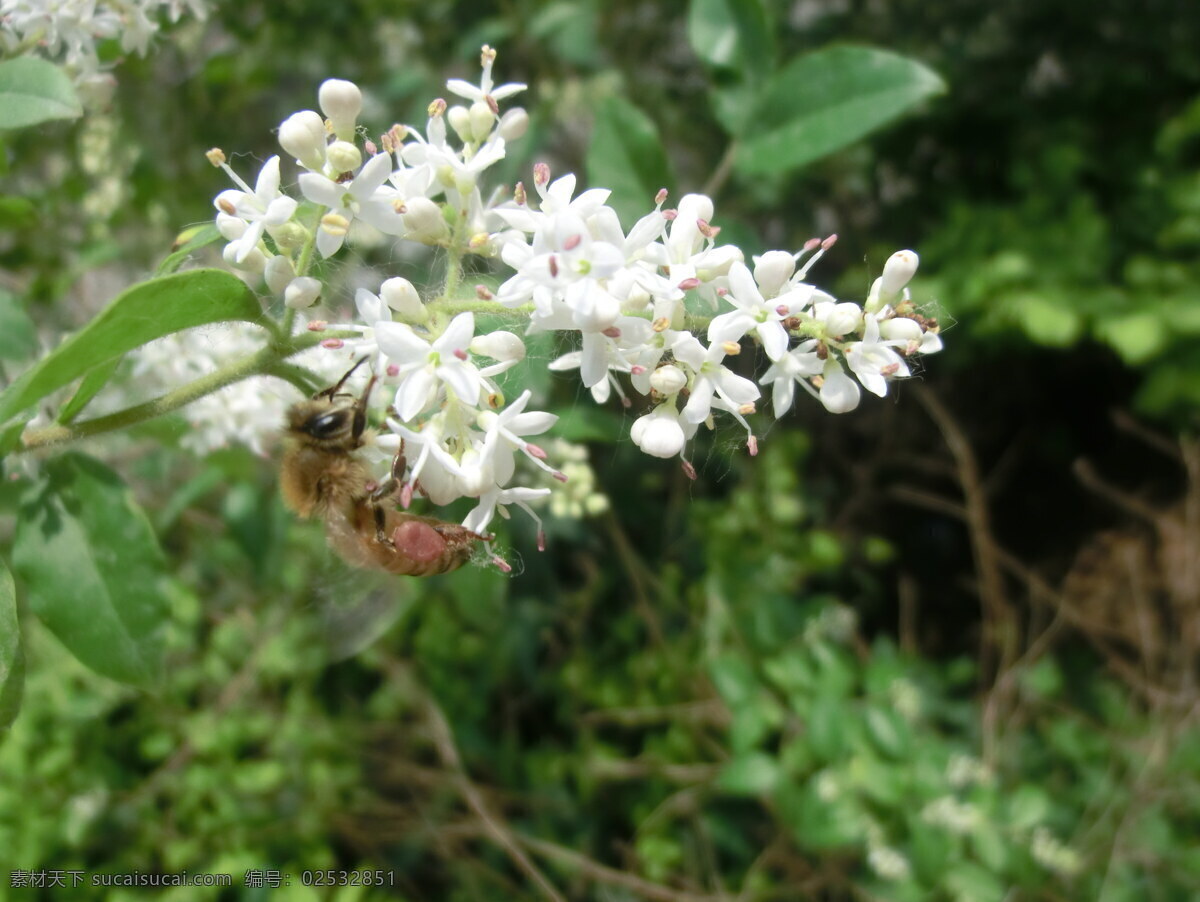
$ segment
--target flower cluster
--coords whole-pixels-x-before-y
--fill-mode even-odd
[[[108,79],[97,46],[104,41],[118,41],[122,52],[146,55],[151,40],[159,28],[159,17],[165,12],[171,23],[178,21],[186,10],[199,20],[207,16],[207,0],[0,0],[0,47],[7,52],[21,52],[36,47],[47,57],[62,61],[80,84],[101,84]]]
[[[796,253],[776,249],[748,260],[738,247],[719,243],[712,199],[689,193],[671,208],[662,189],[645,215],[625,230],[602,187],[580,190],[572,173],[553,178],[548,165],[535,165],[530,191],[520,182],[510,192],[485,190],[484,174],[526,130],[528,118],[520,108],[501,113],[500,102],[524,90],[524,84],[493,84],[494,50],[484,47],[479,85],[452,79],[446,87],[464,103],[431,102],[424,130],[398,123],[372,141],[359,128],[363,94],[350,81],[328,80],[319,88],[319,111],[298,111],[279,125],[279,145],[299,168],[296,197],[284,192],[280,156],[268,158],[250,187],[215,148],[208,155],[236,184],[214,199],[226,263],[297,311],[335,292],[312,274],[311,264],[369,232],[446,249],[451,269],[440,295],[423,297],[407,279],[395,275],[354,295],[358,318],[345,324],[308,319],[306,328],[330,334],[322,344],[344,362],[366,356],[385,391],[376,391],[387,411],[380,448],[404,450],[403,503],[419,492],[440,505],[466,496],[477,501],[463,525],[480,532],[510,504],[525,508],[551,490],[512,485],[518,458],[566,481],[531,438],[547,433],[557,417],[530,409],[530,391],[508,399],[496,377],[524,360],[526,336],[546,331],[571,337],[571,350],[549,363],[551,371],[574,370],[597,402],[642,400],[630,436],[643,453],[678,459],[689,475],[688,447],[697,432],[728,416],[742,428],[751,455],[758,445],[750,419],[768,386],[777,417],[790,409],[798,385],[834,413],[854,409],[864,389],[882,397],[891,381],[910,375],[910,358],[941,349],[937,323],[917,313],[906,288],[917,267],[917,254],[904,250],[890,257],[863,304],[839,300],[808,282],[808,273],[837,237],[812,240]],[[491,260],[503,270],[498,280],[463,290],[459,263],[467,253]],[[757,381],[747,375],[746,359],[757,344],[770,362]],[[500,318],[509,328],[479,328]]]

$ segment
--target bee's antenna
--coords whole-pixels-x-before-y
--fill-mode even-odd
[[[341,378],[336,384],[317,393],[313,398],[327,397],[331,398],[338,394],[340,390],[353,373],[365,362],[368,360],[370,355],[364,355],[357,360],[353,365]],[[376,378],[372,376],[371,383],[372,386]]]

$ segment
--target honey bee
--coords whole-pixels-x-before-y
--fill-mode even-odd
[[[459,525],[399,511],[392,502],[406,467],[402,452],[395,457],[389,478],[377,485],[356,451],[363,446],[367,429],[366,406],[377,377],[372,375],[359,398],[341,390],[353,372],[366,360],[360,359],[336,384],[289,408],[285,431],[286,447],[281,466],[281,490],[286,506],[302,518],[319,518],[324,521],[329,544],[338,555],[354,566],[419,577],[449,572],[459,568],[470,558],[476,542],[489,539]]]

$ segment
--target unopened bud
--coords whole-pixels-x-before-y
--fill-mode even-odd
[[[419,196],[409,199],[403,218],[410,238],[430,244],[436,243],[449,234],[449,229],[442,215],[441,207],[429,198]]]
[[[446,120],[461,140],[467,143],[472,142],[472,130],[471,117],[466,107],[460,105],[456,105],[449,108],[446,113]]]
[[[338,140],[329,145],[327,152],[327,160],[333,171],[340,173],[350,172],[357,169],[362,163],[362,154],[358,147],[347,141]]]
[[[328,79],[321,84],[318,93],[319,106],[332,125],[334,133],[342,140],[347,141],[351,140],[355,133],[358,117],[362,109],[363,100],[360,89],[352,82],[340,79]]]
[[[387,304],[389,308],[401,314],[403,318],[411,322],[424,322],[427,318],[427,312],[417,290],[410,281],[402,277],[394,277],[386,280],[382,283],[380,290],[380,297]]]
[[[520,337],[510,332],[502,330],[475,336],[470,343],[471,352],[503,362],[523,360],[526,355],[526,347],[524,342]]]
[[[675,365],[667,364],[657,368],[651,376],[650,381],[651,386],[662,395],[668,397],[677,393],[687,385],[687,378],[683,371]]]
[[[499,135],[507,142],[515,141],[524,136],[528,129],[529,123],[529,115],[525,109],[518,107],[507,111],[501,116],[497,130]]]
[[[288,257],[281,255],[276,255],[267,262],[264,271],[264,275],[266,283],[271,292],[277,295],[282,295],[295,277],[294,267]]]
[[[901,250],[891,255],[886,262],[880,280],[880,295],[886,299],[898,295],[916,273],[919,263],[919,256],[911,250]]]
[[[755,259],[754,276],[763,296],[767,298],[776,297],[795,271],[795,260],[792,254],[785,251],[776,250],[765,253]]]
[[[286,306],[293,309],[300,309],[309,307],[316,303],[321,292],[322,284],[319,280],[311,277],[297,277],[290,282],[284,292],[284,301]]]
[[[279,129],[279,143],[284,150],[306,168],[318,172],[324,167],[327,135],[324,122],[319,114],[309,109],[294,114],[282,122]]]
[[[497,117],[494,99],[490,104],[485,100],[473,103],[470,108],[468,118],[470,133],[475,143],[480,143],[487,139],[491,132]]]

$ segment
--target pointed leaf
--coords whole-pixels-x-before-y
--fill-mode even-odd
[[[67,454],[45,464],[45,476],[23,496],[13,551],[13,568],[27,586],[30,608],[81,662],[111,679],[147,688],[154,686],[162,674],[163,630],[168,615],[162,588],[163,558],[149,522],[117,475],[94,459],[78,454]]]
[[[587,156],[587,171],[590,184],[606,186],[612,190],[610,204],[618,213],[623,225],[628,228],[639,218],[652,210],[655,194],[671,182],[668,163],[655,124],[637,107],[620,97],[610,96],[602,101],[597,111],[592,139]]]
[[[687,26],[688,39],[696,54],[711,67],[735,71],[747,81],[755,81],[770,71],[774,58],[774,48],[770,23],[762,0],[692,0],[689,7]]]
[[[243,282],[227,272],[213,269],[200,269],[149,280],[133,287],[122,294],[94,319],[19,377],[0,396],[0,424],[50,394],[96,367],[110,362],[131,350],[155,339],[190,327],[229,320],[263,322],[261,308],[254,294]]]
[[[20,706],[24,682],[24,658],[16,607],[13,579],[4,563],[0,560],[0,736],[15,718]]]
[[[117,357],[98,366],[89,371],[82,379],[79,386],[71,398],[60,410],[55,420],[60,424],[69,424],[78,416],[92,399],[108,382],[116,371],[122,359]]]
[[[945,90],[944,83],[932,70],[913,60],[889,52],[863,47],[839,46],[802,55],[783,67],[768,83],[750,121],[766,126],[769,130],[747,137],[736,154],[735,166],[744,175],[770,174],[796,168],[844,147],[893,120],[922,101]]]
[[[189,228],[182,232],[176,237],[173,251],[160,264],[157,270],[157,275],[167,275],[175,272],[199,250],[222,239],[221,235],[215,224],[211,222]]]
[[[44,60],[29,55],[0,62],[0,129],[11,129],[25,127],[56,119],[73,119],[82,115],[82,107],[70,79],[62,69]]]

